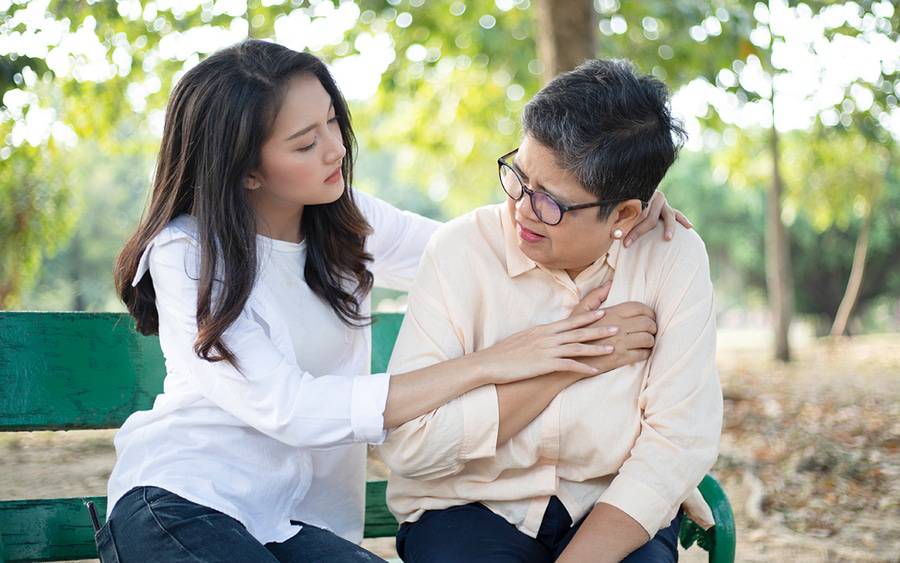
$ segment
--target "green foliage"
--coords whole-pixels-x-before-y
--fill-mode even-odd
[[[829,325],[836,312],[849,278],[854,247],[862,225],[862,219],[857,217],[850,220],[845,227],[834,225],[820,232],[807,217],[801,215],[791,229],[794,275],[796,282],[795,300],[798,312],[812,315],[828,320]],[[900,272],[897,268],[897,252],[900,247],[900,184],[894,183],[886,193],[886,197],[875,210],[865,272],[857,309],[863,311],[882,297],[892,296],[895,300],[900,293]],[[823,322],[819,327],[824,333],[828,328]]]
[[[808,134],[795,134],[785,138],[784,161],[784,174],[787,185],[792,187],[792,198],[808,217],[811,224],[817,231],[823,231],[833,226],[846,229],[852,219],[862,217],[869,213],[884,191],[887,176],[889,148],[872,141],[855,131],[822,130]]]
[[[763,191],[740,177],[728,176],[728,159],[704,153],[685,151],[665,179],[662,188],[670,199],[692,220],[707,245],[720,310],[749,308],[761,303],[765,294],[764,231],[765,207]],[[854,247],[864,219],[863,213],[845,212],[846,220],[829,222],[823,227],[816,217],[819,206],[794,208],[791,224],[792,270],[795,281],[795,301],[798,312],[821,320],[817,327],[825,333],[838,307],[849,277]],[[900,178],[891,170],[880,180],[885,186],[875,207],[865,274],[857,308],[862,311],[883,297],[900,295],[900,272],[896,267],[897,250],[900,246]],[[731,155],[753,154],[752,149],[760,140],[758,135],[741,141],[748,151],[733,151]],[[839,177],[841,173],[829,165],[822,175],[832,171]],[[806,137],[798,134],[796,140],[801,143]]]
[[[38,307],[105,309],[114,304],[109,277],[112,260],[144,202],[156,141],[154,131],[170,90],[178,75],[207,54],[190,36],[199,29],[245,31],[255,38],[273,38],[278,18],[300,12],[315,22],[323,12],[312,2],[251,0],[245,14],[223,13],[212,0],[189,10],[176,3],[168,11],[146,1],[135,11],[125,2],[52,0],[47,13],[70,32],[93,32],[111,71],[102,79],[89,78],[73,70],[56,75],[43,57],[20,52],[0,59],[0,287]],[[371,37],[387,37],[395,55],[371,100],[350,100],[361,146],[355,187],[378,194],[401,206],[442,220],[503,197],[497,184],[495,159],[518,144],[520,110],[541,85],[532,0],[427,0],[357,0],[360,17],[342,39],[315,52],[330,62],[357,55]],[[883,113],[897,107],[897,68],[887,65],[876,83],[851,84],[833,110],[839,124],[785,135],[782,140],[786,194],[784,218],[791,228],[800,311],[832,315],[849,271],[854,239],[867,209],[877,209],[871,238],[870,265],[861,298],[864,303],[898,287],[887,258],[896,247],[896,183],[884,173],[894,141],[885,129]],[[663,79],[674,91],[699,77],[742,104],[767,97],[729,78],[755,57],[770,76],[784,71],[771,61],[772,45],[783,39],[755,14],[758,2],[743,0],[648,0],[641,2],[598,0],[598,56],[630,58],[642,70]],[[763,190],[772,172],[766,138],[756,131],[740,131],[726,123],[711,105],[701,120],[705,130],[719,132],[701,153],[685,151],[661,188],[696,223],[709,248],[720,300],[727,307],[745,307],[764,299]],[[51,109],[80,139],[73,148],[51,137],[38,146],[12,142],[11,131],[21,117],[2,104],[3,94],[16,89],[39,97],[32,105]],[[878,23],[874,32],[896,41],[900,10],[873,20],[876,2],[859,1],[858,16]],[[25,33],[28,25],[11,23],[26,3],[19,0],[0,13],[0,34]],[[860,24],[849,22],[827,30],[828,37],[861,36]],[[849,104],[860,87],[873,94],[871,107]],[[811,1],[804,4],[814,14],[843,2]],[[35,289],[27,291],[44,258],[48,269]],[[769,27],[770,42],[751,41],[752,31]]]
[[[86,212],[69,238],[56,255],[46,260],[43,267],[43,273],[35,286],[25,294],[23,299],[37,309],[52,309],[102,311],[121,310],[113,285],[112,273],[114,260],[120,250],[124,240],[130,235],[145,203],[153,162],[155,143],[145,137],[143,142],[127,139],[131,128],[122,123],[119,132],[121,146],[115,159],[97,159],[98,144],[90,141],[81,142],[69,155],[72,170],[71,181],[78,186],[77,191]]]
[[[6,158],[0,158],[0,255],[0,308],[10,308],[18,305],[21,291],[31,283],[39,270],[42,253],[51,253],[71,233],[77,212],[70,188],[67,164],[57,144],[52,140],[42,147],[35,147],[25,143],[9,153]],[[0,136],[9,135],[10,123],[0,123]]]
[[[536,60],[532,14],[520,3],[508,11],[498,11],[493,0],[478,0],[465,3],[438,1],[415,7],[405,2],[396,2],[396,8],[380,2],[366,1],[361,3],[364,24],[358,32],[377,33],[382,30],[390,33],[397,56],[385,73],[376,97],[357,112],[360,135],[370,147],[390,151],[396,155],[396,180],[421,188],[451,216],[498,199],[500,195],[496,174],[496,158],[514,148],[519,140],[518,117],[525,102],[538,90],[540,69]],[[410,26],[402,29],[398,27],[398,12],[409,14]]]

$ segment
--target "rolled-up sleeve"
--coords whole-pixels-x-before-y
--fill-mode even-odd
[[[379,451],[389,468],[400,476],[413,479],[428,480],[450,476],[462,470],[468,460],[494,456],[499,426],[499,407],[495,385],[487,385],[466,393],[433,411],[410,421],[390,431]],[[416,282],[410,294],[408,309],[395,346],[389,369],[389,373],[403,373],[462,356],[465,352],[465,328],[454,322],[451,316],[444,283],[428,247],[425,252]],[[454,307],[459,313],[466,307]],[[457,297],[465,291],[454,292]]]
[[[197,275],[189,272],[197,257],[196,244],[188,237],[178,237],[172,240],[154,244],[149,250],[149,271],[152,278],[160,321],[160,343],[170,368],[187,372],[200,394],[243,423],[281,442],[298,447],[327,447],[356,442],[380,442],[383,438],[383,416],[389,385],[389,377],[370,375],[351,376],[337,375],[312,376],[283,355],[247,305],[222,336],[223,344],[235,355],[239,369],[225,361],[210,362],[198,357],[192,348],[197,336],[196,308],[198,291]]]
[[[673,519],[679,507],[715,462],[720,438],[723,406],[720,384],[715,364],[716,331],[713,288],[710,280],[708,260],[702,241],[691,232],[681,231],[680,235],[689,237],[688,244],[677,245],[661,274],[663,278],[656,310],[658,327],[655,349],[650,359],[649,372],[639,398],[642,415],[641,431],[629,456],[608,488],[597,500],[617,507],[639,522],[652,537]]]

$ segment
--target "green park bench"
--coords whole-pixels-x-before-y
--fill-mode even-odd
[[[157,338],[138,335],[129,316],[116,313],[72,313],[0,312],[0,431],[53,431],[118,428],[132,412],[150,408],[156,395],[161,392],[165,369]],[[84,503],[93,501],[103,520],[106,510],[105,496],[49,499],[0,500],[0,563],[16,561],[58,561],[97,558],[90,518]],[[707,533],[685,519],[680,536],[684,548],[696,543],[709,552],[709,561],[717,563],[733,562],[735,551],[735,530],[732,511],[726,495],[714,478],[706,476],[699,488],[712,509],[716,525]],[[366,492],[365,538],[388,537],[395,535],[397,525],[385,503],[385,481],[369,481]],[[378,314],[373,330],[372,370],[378,373],[385,370],[402,318],[401,314]]]

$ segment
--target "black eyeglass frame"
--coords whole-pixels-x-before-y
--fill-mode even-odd
[[[521,200],[524,195],[528,194],[533,209],[539,220],[545,224],[552,226],[558,225],[562,220],[566,212],[581,209],[594,207],[626,201],[633,198],[624,198],[605,200],[600,200],[590,203],[567,205],[561,203],[551,194],[547,192],[541,192],[541,194],[547,197],[560,211],[559,216],[559,220],[554,223],[545,220],[534,204],[534,198],[535,192],[521,176],[518,172],[513,164],[509,159],[515,155],[519,149],[518,147],[498,158],[498,173],[501,187],[508,197],[516,201]],[[522,187],[522,192],[518,197],[514,197],[508,192],[503,180],[503,167],[508,168],[515,176]],[[642,201],[642,207],[646,207],[649,203]]]

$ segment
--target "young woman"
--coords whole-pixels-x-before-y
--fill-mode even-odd
[[[386,287],[405,288],[411,282],[424,247],[437,224],[351,190],[353,138],[347,106],[324,64],[315,57],[263,41],[248,41],[212,55],[186,73],[175,88],[169,101],[151,200],[140,225],[119,256],[115,274],[117,289],[143,334],[158,334],[168,370],[163,390],[151,410],[134,413],[116,435],[117,462],[109,481],[109,519],[96,538],[103,561],[354,561],[379,559],[356,545],[362,539],[366,443],[380,443],[386,432],[484,384],[517,381],[563,370],[592,374],[601,371],[585,363],[608,353],[600,340],[609,333],[596,310],[518,333],[482,352],[409,373],[370,376],[369,292],[375,280]],[[655,224],[663,210],[670,223],[675,213],[662,204],[648,214],[647,224]]]

